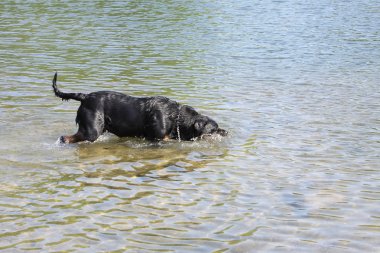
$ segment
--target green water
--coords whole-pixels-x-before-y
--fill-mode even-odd
[[[380,50],[380,10],[378,1],[319,1],[314,3],[294,1],[111,1],[76,2],[2,1],[0,9],[0,252],[342,252],[376,252],[380,246],[380,184],[380,92],[379,88]],[[220,126],[231,133],[227,138],[195,142],[168,142],[156,144],[133,138],[118,138],[107,133],[96,142],[71,145],[56,145],[59,136],[76,132],[75,117],[78,101],[63,102],[52,95],[51,82],[55,71],[59,72],[58,85],[65,92],[91,92],[101,90],[113,90],[136,96],[162,95],[191,106],[216,120]]]

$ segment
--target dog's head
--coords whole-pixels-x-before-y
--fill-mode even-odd
[[[218,124],[213,120],[206,116],[200,115],[195,119],[194,124],[194,132],[196,137],[200,137],[207,136],[215,134],[217,134],[221,136],[227,136],[228,132],[226,130],[219,128]]]

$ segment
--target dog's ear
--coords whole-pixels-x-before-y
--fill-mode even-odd
[[[205,121],[201,119],[199,119],[195,121],[194,126],[195,130],[199,132],[201,132],[203,129],[205,125]]]

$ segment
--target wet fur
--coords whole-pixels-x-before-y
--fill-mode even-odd
[[[60,91],[57,86],[57,73],[55,73],[53,80],[53,90],[56,96],[64,100],[74,99],[81,102],[77,112],[76,122],[79,127],[77,134],[69,136],[63,136],[59,139],[64,143],[73,143],[81,141],[88,141],[93,142],[102,134],[107,131],[121,137],[133,136],[134,137],[142,137],[151,140],[175,139],[186,140],[193,140],[202,136],[216,133],[225,136],[228,132],[219,128],[217,123],[209,117],[200,114],[191,107],[186,105],[182,105],[168,98],[160,96],[148,97],[135,97],[112,91],[100,91],[87,94],[79,93],[65,93]]]

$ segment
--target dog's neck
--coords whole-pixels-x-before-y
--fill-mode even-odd
[[[190,140],[196,137],[195,135],[194,137],[194,132],[193,127],[195,119],[198,115],[200,115],[195,109],[189,106],[185,105],[179,105],[178,110],[178,114],[176,120],[176,126],[175,132],[176,130],[177,138],[180,140]]]

